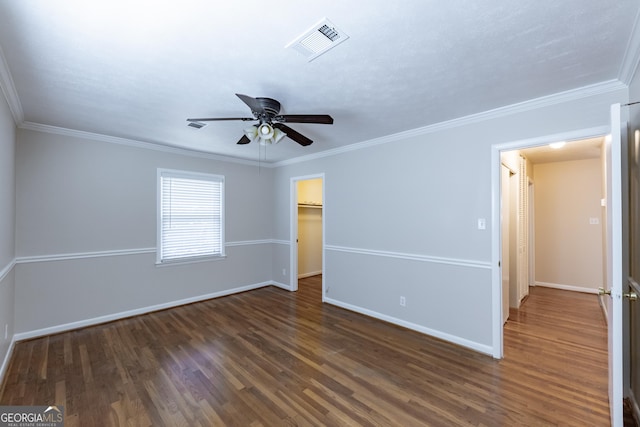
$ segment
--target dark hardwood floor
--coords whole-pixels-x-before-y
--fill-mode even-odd
[[[301,280],[297,294],[271,287],[23,342],[16,345],[0,396],[0,405],[64,405],[66,415],[65,426],[206,426],[219,425],[242,426],[352,425],[381,426],[556,426],[609,426],[607,395],[607,362],[605,326],[596,296],[535,287],[521,310],[512,312],[505,329],[505,358],[499,361],[463,348],[320,302],[320,276]]]

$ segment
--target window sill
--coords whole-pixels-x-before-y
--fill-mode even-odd
[[[214,261],[221,261],[226,259],[226,254],[221,255],[192,258],[177,259],[175,260],[157,261],[155,262],[156,267],[165,267],[181,265],[188,264],[200,263]]]

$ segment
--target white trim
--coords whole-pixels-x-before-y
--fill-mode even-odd
[[[292,291],[291,286],[279,282],[273,281],[270,284],[276,287],[280,288],[287,291]]]
[[[640,62],[640,11],[638,11],[635,18],[631,33],[620,68],[618,72],[619,80],[628,86],[632,81]]]
[[[116,250],[100,251],[75,253],[57,254],[36,256],[18,257],[15,262],[19,264],[41,262],[59,261],[70,260],[106,257],[119,256],[144,254],[157,252],[154,246],[153,248],[142,248],[132,249]]]
[[[609,317],[608,312],[607,305],[605,301],[605,296],[607,295],[602,295],[598,297],[600,306],[604,317],[605,323],[608,328],[609,321]]]
[[[500,262],[501,258],[501,226],[500,222],[501,200],[501,188],[500,184],[501,176],[501,152],[543,145],[555,141],[584,139],[592,137],[605,135],[610,132],[609,126],[601,126],[591,128],[572,131],[503,143],[499,143],[491,145],[491,254],[492,284],[491,288],[492,296],[492,321],[493,357],[499,359],[503,358],[503,332],[502,309],[502,282]]]
[[[298,279],[300,279],[314,276],[322,274],[322,272],[321,270],[319,271],[310,272],[306,273],[298,274]]]
[[[154,266],[162,268],[174,266],[178,266],[188,264],[192,264],[208,262],[222,261],[227,258],[226,254],[224,255],[216,255],[195,257],[189,258],[185,258],[173,260],[169,260],[161,262],[156,261]]]
[[[621,81],[614,79],[587,86],[529,100],[446,121],[394,134],[352,144],[346,146],[272,163],[270,167],[280,167],[344,153],[413,137],[419,136],[498,118],[504,117],[509,115],[586,98],[592,96],[628,89]]]
[[[16,125],[22,123],[24,120],[24,112],[12,78],[6,58],[1,47],[0,48],[0,87],[9,107]]]
[[[10,344],[1,365],[0,366],[0,387],[3,383],[5,374],[12,356],[16,341],[15,336],[16,335],[13,335]]]
[[[356,248],[346,247],[331,245],[326,245],[325,250],[358,254],[367,255],[378,256],[433,263],[446,264],[467,267],[487,269],[491,269],[491,265],[489,262],[441,257],[436,257],[418,254],[404,253]]]
[[[24,121],[16,120],[19,128],[28,130],[81,138],[177,154],[222,161],[269,168],[279,167],[308,161],[409,138],[454,128],[544,107],[626,89],[626,85],[621,80],[614,79],[594,84],[529,100],[442,122],[398,133],[356,143],[312,154],[306,155],[271,163],[260,162],[195,150],[167,145],[159,142],[148,142],[65,128]],[[0,78],[2,78],[2,66],[0,62]]]
[[[156,253],[156,247],[150,247],[148,248],[140,248],[117,250],[113,250],[86,252],[56,254],[33,256],[18,257],[11,263],[20,264],[41,262],[58,261],[93,258],[133,255]],[[269,244],[289,244],[289,242],[270,239],[264,239],[260,240],[254,240],[230,242],[225,242],[225,247],[230,247]],[[10,265],[0,272],[0,282],[3,278],[2,273],[9,269],[14,265]]]
[[[272,238],[271,243],[285,245],[290,245],[291,243],[291,242],[287,240],[283,240],[273,239]]]
[[[211,293],[207,294],[164,303],[139,308],[78,321],[62,324],[40,329],[18,333],[14,335],[15,341],[20,341],[77,329],[131,317],[166,309],[234,294],[248,291],[272,285],[272,281],[267,281],[259,283]]]
[[[254,245],[268,244],[277,243],[277,242],[271,239],[264,239],[260,240],[250,240],[244,241],[228,242],[224,245],[227,247],[243,246]]]
[[[552,283],[546,282],[542,282],[536,281],[534,286],[537,286],[562,290],[572,291],[576,292],[594,294],[598,294],[598,290],[590,287],[585,287],[570,285]]]
[[[181,147],[170,146],[160,142],[152,142],[142,141],[77,130],[25,121],[17,125],[21,129],[86,139],[101,142],[111,143],[133,147],[175,154],[207,159],[254,166],[258,166],[260,162],[228,156]],[[263,162],[262,167],[266,167]]]
[[[492,355],[492,347],[488,345],[483,344],[472,341],[453,335],[426,327],[367,309],[326,297],[325,302],[358,313],[400,326],[437,338],[480,352],[485,354]]]
[[[13,269],[17,262],[15,258],[10,261],[8,265],[3,268],[0,272],[0,282],[2,282],[12,269]]]

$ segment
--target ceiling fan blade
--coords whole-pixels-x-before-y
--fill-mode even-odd
[[[257,119],[255,118],[241,117],[236,117],[234,118],[188,118],[187,121],[189,122],[193,122],[214,121],[221,121],[236,120],[249,121],[253,121]]]
[[[236,94],[251,110],[252,112],[259,113],[259,114],[264,112],[264,109],[261,103],[255,98],[246,95],[240,94]]]
[[[245,135],[241,136],[243,137],[236,143],[242,145],[247,144],[251,142],[249,138]]]
[[[333,124],[334,120],[330,115],[280,115],[275,117],[276,120],[289,123],[303,123],[326,124]]]
[[[313,143],[313,141],[305,136],[296,131],[282,123],[273,123],[273,127],[280,129],[282,131],[291,139],[303,146],[307,146]]]

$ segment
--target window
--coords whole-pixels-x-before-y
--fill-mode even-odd
[[[179,261],[189,261],[211,257],[224,257],[224,176],[179,171],[163,169],[158,169],[158,240],[157,263],[166,263]]]

